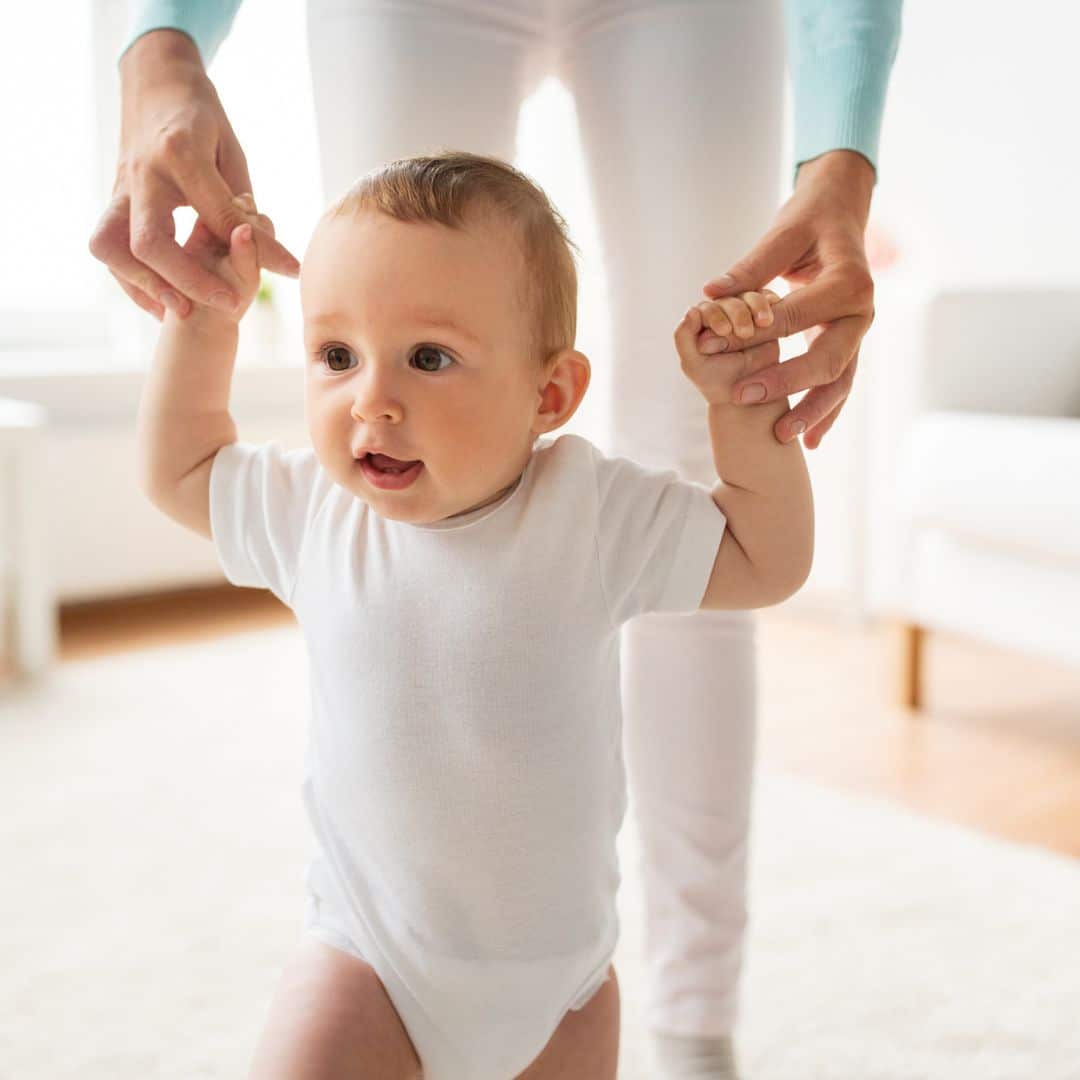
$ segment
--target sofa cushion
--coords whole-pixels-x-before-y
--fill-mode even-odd
[[[912,524],[933,526],[994,547],[1080,563],[1080,419],[940,411],[922,414],[909,432],[901,459],[899,501],[902,515]]]

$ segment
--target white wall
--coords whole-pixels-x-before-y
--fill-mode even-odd
[[[56,4],[5,4],[3,11],[2,61],[0,65],[0,122],[5,140],[0,157],[0,289],[0,330],[12,309],[43,313],[62,308],[85,309],[91,305],[95,282],[92,257],[86,255],[92,222],[100,212],[92,182],[92,163],[96,155],[92,68],[91,0],[68,0],[61,11]]]

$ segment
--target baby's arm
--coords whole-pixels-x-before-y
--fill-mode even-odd
[[[794,594],[804,584],[812,565],[814,526],[812,492],[799,438],[783,445],[776,440],[772,426],[789,408],[786,398],[759,405],[732,405],[731,385],[749,372],[777,362],[780,348],[774,340],[748,350],[704,355],[697,348],[698,333],[706,326],[730,339],[733,351],[740,346],[730,326],[752,333],[755,313],[766,313],[759,326],[772,321],[769,305],[780,298],[767,291],[696,304],[690,308],[673,335],[684,372],[705,396],[714,462],[720,482],[712,491],[713,500],[726,516],[727,524],[700,608],[705,609],[737,609],[770,606]]]
[[[237,226],[231,235],[229,252],[222,252],[215,238],[199,224],[184,247],[230,283],[241,300],[239,309],[230,315],[196,303],[185,320],[166,310],[153,361],[143,388],[136,425],[137,466],[141,489],[155,506],[180,523],[210,539],[209,474],[218,449],[237,440],[237,427],[229,411],[230,388],[238,341],[238,322],[257,291],[260,277],[249,225]],[[251,200],[246,194],[235,199]],[[254,217],[254,201],[249,202]]]

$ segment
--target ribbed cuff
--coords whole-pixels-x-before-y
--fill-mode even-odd
[[[240,2],[199,3],[192,0],[154,0],[132,5],[125,42],[117,60],[117,66],[125,53],[138,38],[155,29],[173,29],[183,32],[194,41],[206,70],[228,33]]]
[[[801,164],[831,150],[850,149],[862,154],[874,169],[876,186],[878,150],[883,111],[892,61],[888,55],[855,46],[835,48],[818,56],[793,73],[794,127],[795,136],[793,184]]]

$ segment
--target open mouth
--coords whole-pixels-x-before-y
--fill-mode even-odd
[[[411,484],[419,475],[423,468],[422,460],[403,461],[381,454],[366,453],[360,460],[360,464],[366,478],[375,486],[382,489],[401,489]]]
[[[416,465],[422,463],[418,460],[410,461],[403,461],[381,454],[367,453],[364,458],[372,467],[380,472],[391,474],[399,474],[404,472]]]

